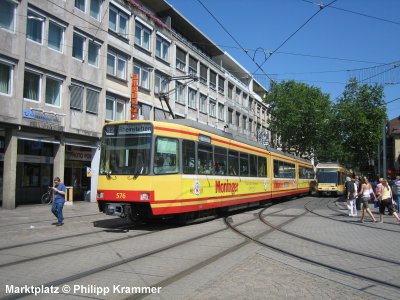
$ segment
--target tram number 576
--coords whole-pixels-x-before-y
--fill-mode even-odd
[[[126,197],[126,193],[118,192],[116,194],[116,198],[119,199],[125,199]]]

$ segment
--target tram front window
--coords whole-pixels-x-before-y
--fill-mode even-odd
[[[337,184],[338,180],[338,174],[336,170],[331,170],[333,171],[318,171],[317,176],[318,183],[332,183]]]
[[[151,134],[142,136],[137,135],[135,136],[127,136],[105,137],[103,140],[101,152],[100,170],[100,174],[105,175],[109,174],[130,175],[139,175],[148,174],[150,165]]]

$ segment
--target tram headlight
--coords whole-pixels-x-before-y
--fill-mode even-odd
[[[97,198],[104,198],[104,192],[97,192]]]
[[[140,200],[146,201],[150,199],[150,197],[149,193],[141,193],[140,196]]]

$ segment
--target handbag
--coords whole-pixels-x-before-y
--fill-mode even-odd
[[[374,201],[374,208],[378,208],[379,206],[379,201]]]

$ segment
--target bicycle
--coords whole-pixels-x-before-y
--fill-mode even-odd
[[[53,193],[52,195],[53,190],[52,187],[48,187],[48,191],[42,195],[41,199],[41,203],[44,204],[50,204],[48,205],[52,204],[53,200]]]

